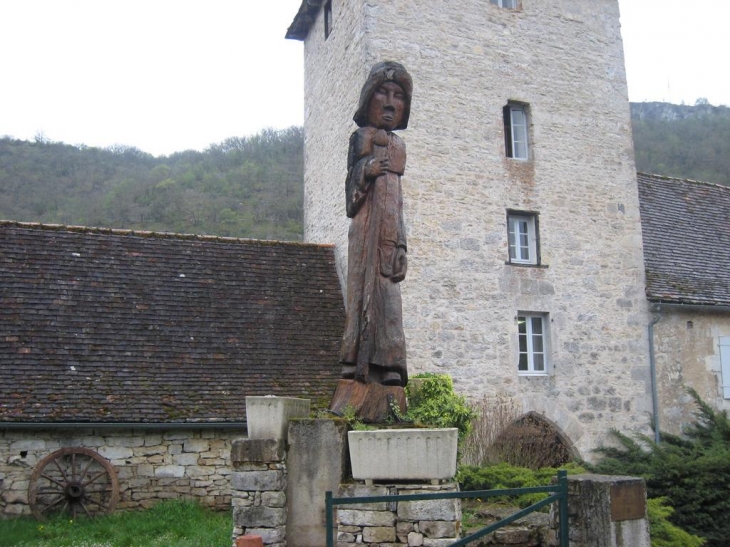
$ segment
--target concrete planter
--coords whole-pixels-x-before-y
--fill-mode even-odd
[[[288,421],[293,418],[304,418],[309,415],[310,407],[310,401],[306,399],[268,396],[251,396],[246,398],[246,414],[248,430],[248,439],[266,439],[287,440]]]
[[[458,431],[455,427],[441,429],[394,429],[367,431],[352,431],[348,433],[349,448],[354,479],[369,481],[376,480],[436,480],[452,478],[456,472]]]

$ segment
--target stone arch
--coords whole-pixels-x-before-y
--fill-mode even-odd
[[[558,467],[577,459],[579,455],[569,437],[553,422],[540,413],[530,411],[515,419],[495,440],[491,450],[500,461],[505,461],[513,465],[532,468],[553,467]]]

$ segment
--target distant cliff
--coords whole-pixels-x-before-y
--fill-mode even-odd
[[[631,103],[633,134],[637,171],[730,185],[730,108],[726,106],[715,106],[708,104],[698,104],[694,106],[681,105],[659,102],[648,102],[644,103]]]
[[[724,106],[715,106],[708,103],[701,103],[693,106],[687,105],[679,105],[662,102],[641,102],[635,103],[630,103],[632,120],[651,120],[672,121],[709,116],[730,118],[730,107]]]

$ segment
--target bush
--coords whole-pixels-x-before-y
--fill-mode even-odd
[[[645,477],[649,498],[665,498],[674,510],[668,517],[671,523],[695,535],[706,538],[708,547],[725,546],[730,535],[730,520],[726,517],[730,509],[730,498],[727,494],[730,489],[730,421],[726,411],[718,412],[702,401],[697,393],[690,389],[691,394],[698,406],[695,424],[687,430],[684,437],[662,433],[662,443],[655,443],[647,436],[639,436],[637,441],[614,430],[613,435],[619,440],[621,447],[605,447],[598,450],[605,456],[600,463],[591,467],[592,471],[609,474],[637,475]]]
[[[498,464],[486,466],[460,466],[456,476],[461,490],[465,491],[518,488],[549,485],[558,473],[556,468],[547,467],[536,470],[524,467],[517,467],[504,462]],[[524,508],[545,498],[548,494],[539,493],[505,498],[510,505],[514,505]],[[572,474],[584,473],[584,469],[574,464],[569,464],[560,468]]]
[[[443,374],[422,373],[413,378],[422,380],[422,382],[409,383],[406,387],[406,392],[408,399],[408,410],[404,420],[424,425],[443,428],[456,427],[459,432],[459,440],[463,439],[469,432],[471,428],[471,421],[475,416],[475,412],[468,404],[465,397],[456,394],[453,387],[453,381],[449,375]]]
[[[653,498],[647,500],[647,511],[650,524],[651,544],[652,547],[700,547],[705,544],[704,540],[698,536],[692,535],[672,524],[668,518],[675,512],[667,503],[667,498]]]

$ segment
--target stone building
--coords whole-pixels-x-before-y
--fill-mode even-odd
[[[459,0],[440,2],[369,0],[303,1],[286,37],[304,41],[305,89],[305,240],[335,244],[340,280],[346,270],[347,228],[344,197],[347,145],[360,89],[372,64],[386,59],[403,63],[414,78],[414,93],[408,130],[400,132],[408,147],[408,163],[403,181],[410,271],[402,286],[409,370],[450,373],[458,390],[474,399],[499,396],[513,399],[525,413],[536,412],[554,425],[580,456],[590,459],[611,428],[627,431],[646,429],[651,408],[647,329],[651,318],[645,297],[641,229],[629,110],[617,0]]]
[[[206,505],[230,508],[230,441],[245,434],[245,395],[301,396],[310,399],[314,407],[326,407],[340,372],[336,364],[344,314],[331,246],[38,225],[0,221],[0,515],[29,514],[28,489],[31,474],[41,459],[64,447],[88,448],[111,462],[118,475],[120,490],[119,508],[146,507],[158,499],[194,496]]]
[[[677,435],[692,417],[697,408],[685,390],[693,387],[704,400],[720,410],[730,410],[730,188],[722,185],[650,175],[639,174],[638,179],[642,220],[647,283],[647,296],[652,305],[653,337],[657,383],[659,427]]]

